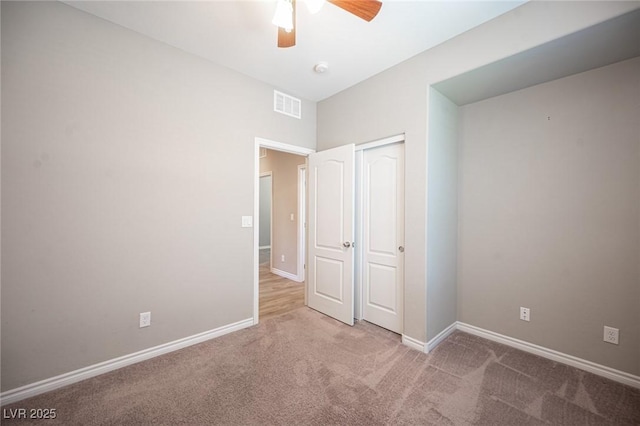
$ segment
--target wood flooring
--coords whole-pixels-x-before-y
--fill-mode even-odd
[[[260,250],[259,281],[259,321],[287,313],[304,306],[304,283],[299,283],[277,275],[270,272],[269,254],[267,250]]]

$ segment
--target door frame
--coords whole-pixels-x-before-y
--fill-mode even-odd
[[[254,206],[253,213],[254,221],[253,244],[254,257],[253,274],[254,287],[253,304],[253,325],[259,324],[259,220],[255,220],[259,215],[259,202],[260,152],[260,148],[264,148],[298,155],[308,157],[308,155],[317,152],[313,149],[307,148],[280,142],[259,137],[255,137],[254,142]],[[306,296],[306,279],[305,281],[305,294]],[[298,236],[298,241],[300,240],[300,236]]]

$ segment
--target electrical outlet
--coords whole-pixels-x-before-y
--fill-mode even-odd
[[[527,322],[530,321],[530,309],[525,307],[520,307],[520,320],[527,321]]]
[[[611,327],[605,326],[604,327],[604,338],[603,340],[608,343],[615,344],[617,345],[619,340],[619,329]]]
[[[281,262],[285,262],[285,255],[281,255]]]
[[[151,313],[149,312],[139,313],[139,327],[141,328],[150,326],[151,322]]]

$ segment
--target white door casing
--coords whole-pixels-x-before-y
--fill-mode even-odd
[[[403,330],[404,259],[404,144],[393,144],[363,151],[362,179],[363,202],[362,215],[362,242],[363,318],[368,321],[401,334]]]
[[[353,325],[354,311],[354,286],[353,273],[354,253],[353,249],[354,235],[354,145],[350,144],[309,155],[308,178],[309,231],[308,250],[308,305],[312,308],[350,325]]]

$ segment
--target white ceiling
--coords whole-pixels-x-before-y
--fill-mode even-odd
[[[288,93],[314,101],[322,100],[440,43],[496,17],[522,4],[525,0],[471,1],[448,0],[434,1],[415,0],[411,1],[383,0],[382,10],[372,22],[366,22],[331,4],[325,4],[320,12],[312,16],[300,0],[297,8],[296,47],[281,49],[276,48],[277,29],[271,22],[275,7],[275,0],[213,1],[64,1],[69,5],[268,83]],[[330,68],[325,74],[318,74],[313,71],[314,65],[322,61],[328,62]]]

